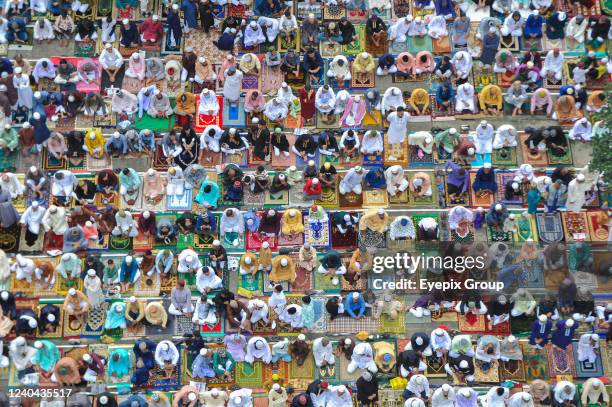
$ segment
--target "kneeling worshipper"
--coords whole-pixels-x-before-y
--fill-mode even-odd
[[[154,301],[148,303],[145,307],[145,318],[148,323],[153,326],[157,326],[163,329],[166,327],[168,320],[168,315],[161,301]]]
[[[409,185],[408,181],[405,176],[402,166],[398,165],[394,165],[385,170],[385,176],[387,192],[392,196],[396,196],[397,194],[402,192],[408,189]]]
[[[175,344],[168,340],[163,340],[159,342],[155,350],[155,354],[154,358],[159,368],[163,370],[168,378],[172,377],[174,370],[179,362],[180,354]]]
[[[577,389],[575,384],[564,380],[560,380],[562,381],[557,381],[552,390],[552,405],[555,407],[574,407],[578,406],[579,397]]]
[[[581,335],[578,344],[577,360],[580,362],[587,362],[591,364],[595,363],[598,357],[600,345],[599,341],[600,339],[598,334],[586,333]]]
[[[507,209],[502,204],[498,203],[489,209],[486,215],[485,219],[488,226],[498,230],[501,230],[503,227],[505,222],[509,215]]]
[[[331,370],[333,375],[333,371],[335,368],[335,358],[333,346],[330,340],[326,337],[320,337],[313,340],[312,351],[314,358],[316,366],[320,368],[327,368],[326,370]]]
[[[449,160],[447,163],[446,168],[451,170],[450,171],[447,176],[446,183],[447,187],[447,191],[452,200],[453,199],[460,198],[466,194],[469,182],[469,175],[467,171],[459,165]]]
[[[405,216],[401,216],[394,219],[389,228],[389,236],[392,241],[410,239],[414,239],[416,235],[414,225],[411,219]]]
[[[585,383],[583,384],[581,400],[583,406],[592,405],[609,405],[610,399],[605,387],[601,379],[594,377],[587,379]]]
[[[568,134],[568,137],[570,140],[586,142],[590,141],[592,137],[592,124],[588,119],[584,117],[574,122],[574,123]]]
[[[509,124],[504,124],[499,127],[496,132],[493,141],[493,149],[504,149],[510,147],[516,147],[518,144],[517,140],[518,138],[518,133],[515,127]],[[502,151],[500,154],[506,154],[507,156],[507,152]]]
[[[205,348],[202,348],[194,360],[191,366],[192,370],[192,374],[194,378],[198,378],[202,379],[215,377],[215,373],[211,365],[212,363],[212,352]]]
[[[503,94],[500,87],[496,85],[486,85],[480,92],[478,95],[479,100],[480,108],[485,114],[494,115],[500,115],[503,111]]]
[[[424,131],[418,131],[408,135],[408,145],[417,147],[417,157],[422,158],[426,154],[432,154],[433,146],[433,138],[430,132]]]
[[[374,360],[374,352],[371,345],[367,342],[363,342],[356,345],[355,346],[352,353],[351,360],[347,367],[347,371],[350,375],[358,369],[365,369],[372,373],[378,373],[378,368]],[[360,294],[358,293],[352,293],[355,294]]]
[[[106,317],[104,326],[106,330],[119,329],[125,329],[127,326],[127,322],[125,318],[125,303],[113,303],[107,311],[106,313]]]
[[[196,278],[196,286],[202,294],[206,294],[211,291],[222,287],[222,279],[217,275],[212,267],[207,266],[201,268],[197,271]]]
[[[275,122],[279,122],[286,118],[289,111],[286,103],[282,102],[284,101],[278,97],[272,99],[265,103],[263,111],[264,115],[271,121]]]
[[[482,168],[478,169],[478,170],[472,183],[472,187],[478,196],[483,196],[487,194],[491,194],[494,195],[497,191],[497,183],[494,170],[489,162],[485,162]]]
[[[270,364],[272,356],[270,347],[266,339],[260,336],[255,336],[250,338],[247,344],[246,349],[246,355],[244,359],[249,364],[253,365],[255,360],[261,360],[265,364]]]
[[[530,345],[535,349],[543,349],[548,342],[552,327],[552,323],[545,314],[541,314],[532,324],[531,333],[529,341]]]
[[[480,362],[480,366],[483,372],[488,372],[494,365],[495,361],[499,360],[500,356],[500,345],[499,341],[495,336],[489,335],[484,335],[479,338],[476,346],[475,359]]]
[[[151,117],[158,118],[166,118],[173,114],[174,112],[169,100],[168,96],[164,93],[162,93],[159,89],[155,89],[147,110],[147,112]]]
[[[521,115],[523,112],[523,105],[527,102],[528,98],[526,90],[527,87],[523,85],[521,81],[514,81],[512,85],[508,89],[504,98],[505,102],[511,105],[513,109],[512,116]]]
[[[78,385],[82,382],[77,362],[76,360],[70,357],[62,357],[56,364],[54,370],[54,375],[56,383],[62,386],[73,386]]]
[[[74,288],[70,288],[65,298],[63,305],[63,309],[66,314],[70,316],[74,316],[76,318],[82,323],[84,323],[88,312],[91,307],[88,300],[87,296],[82,292]]]

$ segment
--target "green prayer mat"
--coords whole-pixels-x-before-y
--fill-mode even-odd
[[[366,39],[365,34],[365,25],[361,24],[355,24],[355,31],[357,36],[356,40],[349,44],[343,45],[342,48],[343,54],[348,55],[357,55],[365,50]]]
[[[172,129],[174,126],[174,115],[170,119],[166,118],[156,118],[152,117],[147,114],[144,114],[141,120],[135,120],[134,127],[138,130],[149,129],[153,131],[166,131]]]
[[[245,362],[240,362],[236,364],[235,369],[236,382],[239,386],[243,387],[252,388],[261,388],[263,381],[263,371],[262,362],[257,361],[252,365]]]
[[[562,155],[557,155],[553,153],[551,149],[547,149],[547,155],[548,161],[550,165],[572,165],[573,163],[571,148],[570,144],[568,142],[567,147],[568,147]]]
[[[515,167],[517,164],[517,153],[516,148],[509,148],[505,148],[499,149],[494,150],[492,156],[492,163],[497,167]],[[506,153],[505,157],[501,155],[503,151]]]

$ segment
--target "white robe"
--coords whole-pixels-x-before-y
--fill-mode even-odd
[[[472,111],[470,112],[475,112],[474,91],[474,87],[469,83],[465,83],[457,87],[456,98],[455,96],[456,106],[456,111],[461,112],[466,109]]]
[[[397,112],[391,112],[387,117],[389,124],[387,135],[387,140],[389,144],[396,144],[405,142],[408,129],[409,117],[410,117],[408,113],[404,112],[402,117],[399,117]]]
[[[35,212],[30,205],[23,213],[20,220],[20,223],[26,225],[29,231],[34,234],[39,234],[40,232],[43,217],[45,213],[45,208],[39,206]]]
[[[455,54],[451,62],[455,68],[456,74],[459,78],[463,78],[464,79],[468,77],[471,73],[473,64],[472,56],[468,52],[464,51],[460,51]],[[461,54],[462,58],[456,58]]]
[[[210,89],[206,96],[203,92],[200,94],[200,98],[198,108],[198,114],[208,114],[209,111],[212,112],[213,117],[219,113],[219,104],[215,93]]]
[[[492,146],[494,134],[494,127],[489,123],[483,129],[482,125],[477,125],[475,139],[476,153],[481,154],[488,154],[492,153]]]
[[[249,24],[246,28],[244,32],[244,43],[245,47],[252,48],[250,47],[256,46],[266,41],[263,31],[259,25],[254,28]]]
[[[377,151],[382,152],[384,148],[383,138],[381,132],[374,130],[369,130],[363,138],[362,137],[362,142],[360,151],[364,154],[373,154],[377,152]]]
[[[225,80],[223,87],[223,94],[224,98],[231,102],[237,102],[240,98],[242,81],[243,77],[243,73],[238,70],[232,75],[228,75],[228,70],[224,72]]]
[[[504,124],[498,128],[493,141],[493,149],[500,149],[504,147],[517,147],[517,132],[514,126],[508,124]]]
[[[372,346],[367,342],[363,342],[356,345],[352,353],[351,360],[347,368],[348,373],[350,374],[354,372],[358,369],[366,369],[372,373],[376,373],[378,369],[375,362],[374,362]]]
[[[594,363],[597,359],[598,355],[595,350],[600,348],[598,340],[593,347],[590,343],[592,333],[587,333],[580,336],[578,344],[578,361],[582,362],[587,361],[590,363]]]
[[[266,364],[270,363],[271,359],[271,350],[269,345],[267,341],[263,337],[255,336],[250,338],[247,344],[246,354],[245,358],[245,362],[252,364],[256,359],[260,359]],[[263,345],[262,349],[257,349],[255,346],[258,341],[263,341]]]
[[[330,88],[325,92],[323,87],[320,87],[317,91],[315,97],[315,105],[318,110],[323,113],[330,113],[334,110],[336,102],[336,98],[333,89]]]
[[[53,26],[50,21],[46,19],[43,19],[44,23],[43,28],[40,27],[38,22],[34,23],[33,33],[34,39],[39,40],[47,40],[54,39],[55,37],[53,29]]]
[[[541,72],[541,77],[546,77],[549,73],[554,75],[554,77],[559,81],[562,77],[563,73],[564,57],[562,52],[559,52],[559,56],[555,56],[553,49],[547,53],[545,58]]]
[[[583,19],[582,23],[578,24],[576,17],[573,17],[567,25],[565,29],[567,38],[571,38],[579,43],[583,43],[585,39],[585,34],[588,27],[589,21],[588,17]]]
[[[266,117],[270,120],[275,121],[281,120],[287,116],[288,112],[288,108],[286,104],[282,102],[280,103],[276,103],[276,99],[272,99],[265,103],[263,112]]]
[[[389,40],[395,43],[399,44],[406,43],[407,39],[407,35],[410,28],[410,24],[405,18],[401,18],[389,28]]]
[[[518,21],[514,21],[512,13],[505,18],[501,31],[502,35],[505,36],[521,37],[523,34],[524,19],[521,16]]]
[[[581,118],[575,122],[572,128],[568,134],[568,137],[572,140],[590,141],[592,137],[592,125],[589,120],[585,118]]]
[[[451,388],[446,396],[445,396],[441,387],[440,387],[434,391],[432,398],[431,407],[454,407],[455,396],[455,392],[453,388]]]
[[[333,351],[333,347],[331,341],[327,346],[323,346],[321,342],[323,338],[318,338],[313,341],[313,354],[315,361],[316,366],[321,367],[323,363],[334,364],[335,362],[335,357]]]
[[[396,87],[390,87],[385,90],[382,98],[381,105],[381,111],[383,115],[390,110],[394,110],[401,106],[401,107],[406,108],[406,105],[400,89]],[[400,94],[396,96],[393,94],[395,90],[400,90]]]

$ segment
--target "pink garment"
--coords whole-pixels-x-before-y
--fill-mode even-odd
[[[265,104],[265,99],[262,92],[255,90],[250,90],[246,93],[245,100],[244,110],[249,113],[254,112],[259,112],[263,111]],[[258,93],[257,97],[254,101],[252,97],[254,92]]]
[[[354,116],[354,124],[352,125],[346,122],[346,120],[353,108],[354,103],[356,103],[354,97],[350,97],[348,101],[343,114],[340,121],[343,127],[356,127],[360,126],[362,121],[365,114],[366,108],[365,99],[360,97],[357,107],[356,112]]]
[[[552,112],[553,104],[552,98],[549,91],[543,88],[538,88],[534,93],[531,99],[531,112],[533,113],[537,108],[541,108],[546,105],[546,111],[548,115]],[[546,94],[543,98],[539,95],[543,90]]]
[[[222,83],[225,79],[224,74],[228,68],[232,67],[238,69],[238,66],[235,58],[228,60],[226,57],[223,62],[219,71],[219,79]]]
[[[133,57],[130,57],[128,64],[128,71],[132,74],[139,80],[144,80],[146,69],[145,61],[143,57],[139,57],[137,62]]]
[[[414,57],[411,53],[407,52],[403,52],[398,55],[398,56],[396,60],[396,66],[398,70],[407,74],[413,74],[414,69],[415,65],[415,61]],[[408,62],[404,62],[403,59],[404,56],[408,56],[409,59]]]
[[[433,72],[435,68],[435,61],[432,54],[428,51],[421,51],[417,53],[415,60],[415,64],[416,64],[415,68],[420,69],[423,73],[428,72]],[[422,62],[421,59],[424,55],[427,58],[425,62]]]
[[[90,240],[97,240],[98,238],[98,232],[97,228],[94,224],[92,227],[83,226],[82,229],[84,233],[85,239]]]

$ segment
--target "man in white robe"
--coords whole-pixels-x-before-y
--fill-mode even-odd
[[[407,16],[399,19],[394,24],[390,26],[388,40],[393,44],[401,45],[402,44],[406,44],[407,39],[407,35],[410,28],[410,25],[413,19],[412,14]]]
[[[104,49],[100,54],[98,59],[102,68],[108,75],[111,82],[115,82],[115,78],[118,71],[122,66],[124,62],[123,57],[117,49],[113,47],[111,43],[106,43]]]
[[[579,212],[583,207],[586,201],[585,193],[591,190],[593,186],[593,184],[586,181],[584,174],[578,174],[575,179],[569,182],[567,192],[567,196],[566,207],[568,211],[573,212]]]
[[[269,43],[273,43],[276,39],[279,33],[280,23],[278,19],[262,16],[257,20],[257,24],[263,29],[265,28],[265,36]]]
[[[384,148],[384,144],[382,134],[380,131],[374,130],[367,130],[363,136],[360,150],[362,154],[381,154]]]
[[[472,57],[469,52],[465,51],[458,51],[451,60],[454,70],[456,76],[461,79],[467,79],[471,73],[473,64]]]
[[[441,328],[436,328],[431,334],[430,341],[432,350],[436,355],[439,358],[448,353],[451,347],[451,339],[447,331]]]
[[[328,365],[334,366],[335,362],[335,359],[333,347],[330,340],[325,337],[318,337],[313,342],[313,354],[315,361],[316,367],[324,367]]]
[[[121,89],[116,92],[112,97],[112,112],[120,114],[133,115],[138,111],[138,101],[137,96],[127,91]]]
[[[344,55],[341,54],[334,57],[330,63],[327,72],[327,76],[331,78],[335,78],[337,81],[341,82],[350,80],[352,76],[351,75],[350,66],[348,60]]]
[[[327,407],[349,407],[353,405],[351,394],[344,385],[339,385],[337,386],[330,386],[329,393],[327,399]]]
[[[492,153],[492,146],[494,134],[494,129],[492,125],[485,120],[482,120],[479,125],[476,129],[475,141],[476,151],[479,154],[488,154]]]
[[[506,147],[517,147],[517,138],[518,134],[516,129],[513,125],[509,124],[504,124],[498,128],[494,137],[493,144],[493,149],[500,149]]]
[[[302,306],[295,304],[291,304],[283,309],[279,315],[279,319],[286,324],[290,325],[292,329],[297,329],[303,327],[302,316]]]
[[[158,118],[162,118],[169,117],[173,113],[173,109],[170,103],[168,96],[160,91],[159,89],[155,89],[153,98],[152,98],[148,108],[147,112],[150,116]]]
[[[455,100],[456,105],[455,110],[460,113],[467,110],[473,113],[475,112],[474,87],[468,82],[458,85],[456,93]]]
[[[255,47],[265,42],[266,42],[266,38],[261,27],[255,21],[251,21],[245,29],[244,34],[244,44],[246,48],[250,48]]]
[[[177,273],[189,273],[191,274],[196,273],[201,273],[202,268],[202,264],[199,258],[194,250],[190,249],[185,249],[178,255],[178,260]]]
[[[578,353],[577,358],[579,362],[588,362],[592,364],[596,362],[598,355],[598,350],[600,347],[598,334],[586,333],[581,335],[578,344]]]
[[[34,23],[33,34],[34,39],[41,42],[47,40],[51,40],[55,38],[54,29],[53,31],[53,26],[49,20],[43,17],[44,18],[40,18]]]
[[[31,246],[36,240],[41,231],[42,220],[45,213],[45,208],[39,206],[39,201],[33,201],[31,205],[22,213],[20,220],[20,224],[27,229],[25,237],[27,243]]]
[[[573,126],[569,131],[568,136],[571,140],[578,141],[590,141],[592,137],[592,125],[588,119],[583,117],[575,122]]]
[[[566,403],[572,404],[575,402],[576,394],[576,388],[575,384],[568,381],[563,381],[563,380],[556,383],[552,390],[554,401],[557,405],[566,405]]]
[[[387,140],[390,145],[405,143],[406,139],[406,135],[408,131],[409,115],[405,112],[403,107],[400,106],[395,112],[391,112],[387,117],[387,121],[389,122],[389,125],[387,133]]]
[[[235,105],[239,101],[241,93],[241,88],[243,77],[243,73],[239,70],[234,67],[230,67],[225,71],[224,75],[225,79],[223,85],[223,95],[227,102]]]
[[[361,166],[357,166],[350,169],[342,179],[339,185],[339,193],[343,195],[352,192],[358,195],[362,194],[362,180],[365,174],[363,169]]]
[[[138,234],[138,230],[137,225],[130,212],[122,209],[115,214],[116,225],[112,231],[112,235],[116,236],[131,237],[136,237]]]
[[[528,392],[521,391],[513,394],[507,402],[508,407],[534,407],[533,398]]]
[[[351,361],[347,367],[347,372],[350,374],[354,373],[357,369],[366,369],[372,373],[377,373],[378,368],[374,360],[373,350],[371,345],[367,342],[363,342],[356,345],[353,350],[351,358]]]
[[[454,407],[455,397],[455,391],[450,385],[445,383],[442,386],[435,390],[432,396],[431,407]]]
[[[589,19],[581,15],[572,17],[567,25],[565,30],[566,34],[566,38],[570,39],[580,44],[585,41],[585,34],[587,30],[589,23]]]
[[[219,143],[224,131],[219,126],[215,125],[210,125],[205,128],[200,137],[200,150],[209,150],[215,152],[220,152],[220,145]]]
[[[184,194],[184,190],[186,186],[185,178],[183,171],[180,167],[177,166],[168,168],[167,177],[166,194],[169,196],[175,195],[176,196],[180,196]]]
[[[15,261],[10,267],[11,271],[15,273],[15,278],[18,280],[25,280],[29,283],[32,283],[32,278],[35,272],[36,266],[33,260],[25,257],[21,254],[17,254]]]
[[[324,119],[328,118],[335,108],[336,100],[335,94],[333,90],[326,84],[318,89],[315,96],[315,106],[317,110],[321,113]]]
[[[398,192],[402,192],[406,190],[409,185],[408,181],[405,176],[403,169],[401,165],[393,165],[385,170],[385,177],[386,181],[387,191],[391,196],[396,196]]]
[[[74,189],[78,182],[77,178],[75,176],[71,171],[67,170],[60,170],[55,173],[53,177],[53,181],[51,189],[52,196],[59,197],[67,198],[72,197]]]
[[[45,232],[51,232],[56,235],[63,235],[66,230],[67,230],[68,226],[67,218],[65,209],[62,207],[58,207],[54,205],[51,205],[43,217],[42,222]]]
[[[169,340],[163,340],[157,344],[155,349],[154,358],[156,362],[161,369],[167,369],[169,365],[176,366],[179,360],[180,355],[176,345]]]
[[[198,108],[198,113],[211,116],[216,116],[219,112],[220,107],[215,93],[207,88],[204,88],[200,94],[200,98]]]
[[[288,112],[288,108],[286,103],[284,103],[282,99],[278,97],[276,97],[271,100],[265,103],[263,113],[269,120],[274,121],[281,121],[287,116]]]
[[[432,154],[433,148],[433,137],[430,132],[426,131],[417,131],[408,135],[408,144],[411,146],[416,146],[423,152],[427,154]]]
[[[267,340],[260,336],[255,336],[250,338],[247,344],[246,351],[245,362],[246,362],[252,365],[256,359],[261,359],[262,363],[269,364],[271,361],[271,350]]]
[[[212,290],[217,289],[222,287],[222,279],[218,276],[216,274],[213,268],[207,266],[199,269],[196,275],[196,286],[202,294],[206,294]]]
[[[250,321],[253,326],[260,321],[262,321],[266,324],[270,323],[269,316],[269,308],[267,304],[263,301],[259,299],[253,299],[249,301],[247,306],[251,313]],[[276,327],[275,321],[272,321],[272,330]]]
[[[500,31],[503,36],[522,37],[523,34],[524,20],[519,11],[515,11],[505,17],[504,22],[502,26]],[[515,16],[519,18],[515,20]]]
[[[10,172],[5,172],[0,178],[0,186],[2,191],[6,191],[10,193],[12,200],[19,196],[23,195],[25,188],[25,186],[18,180],[16,175]],[[5,125],[8,126],[10,132],[10,125]]]
[[[383,115],[391,111],[397,110],[400,107],[406,108],[406,105],[400,89],[396,87],[390,87],[385,90],[382,98],[381,105],[381,111]]]
[[[541,72],[541,76],[544,77],[554,78],[557,81],[561,81],[563,74],[564,56],[558,47],[548,52],[545,58]]]
[[[228,402],[227,407],[253,407],[252,389],[246,388],[241,388],[230,393]],[[236,2],[235,0],[229,0],[232,4]]]

